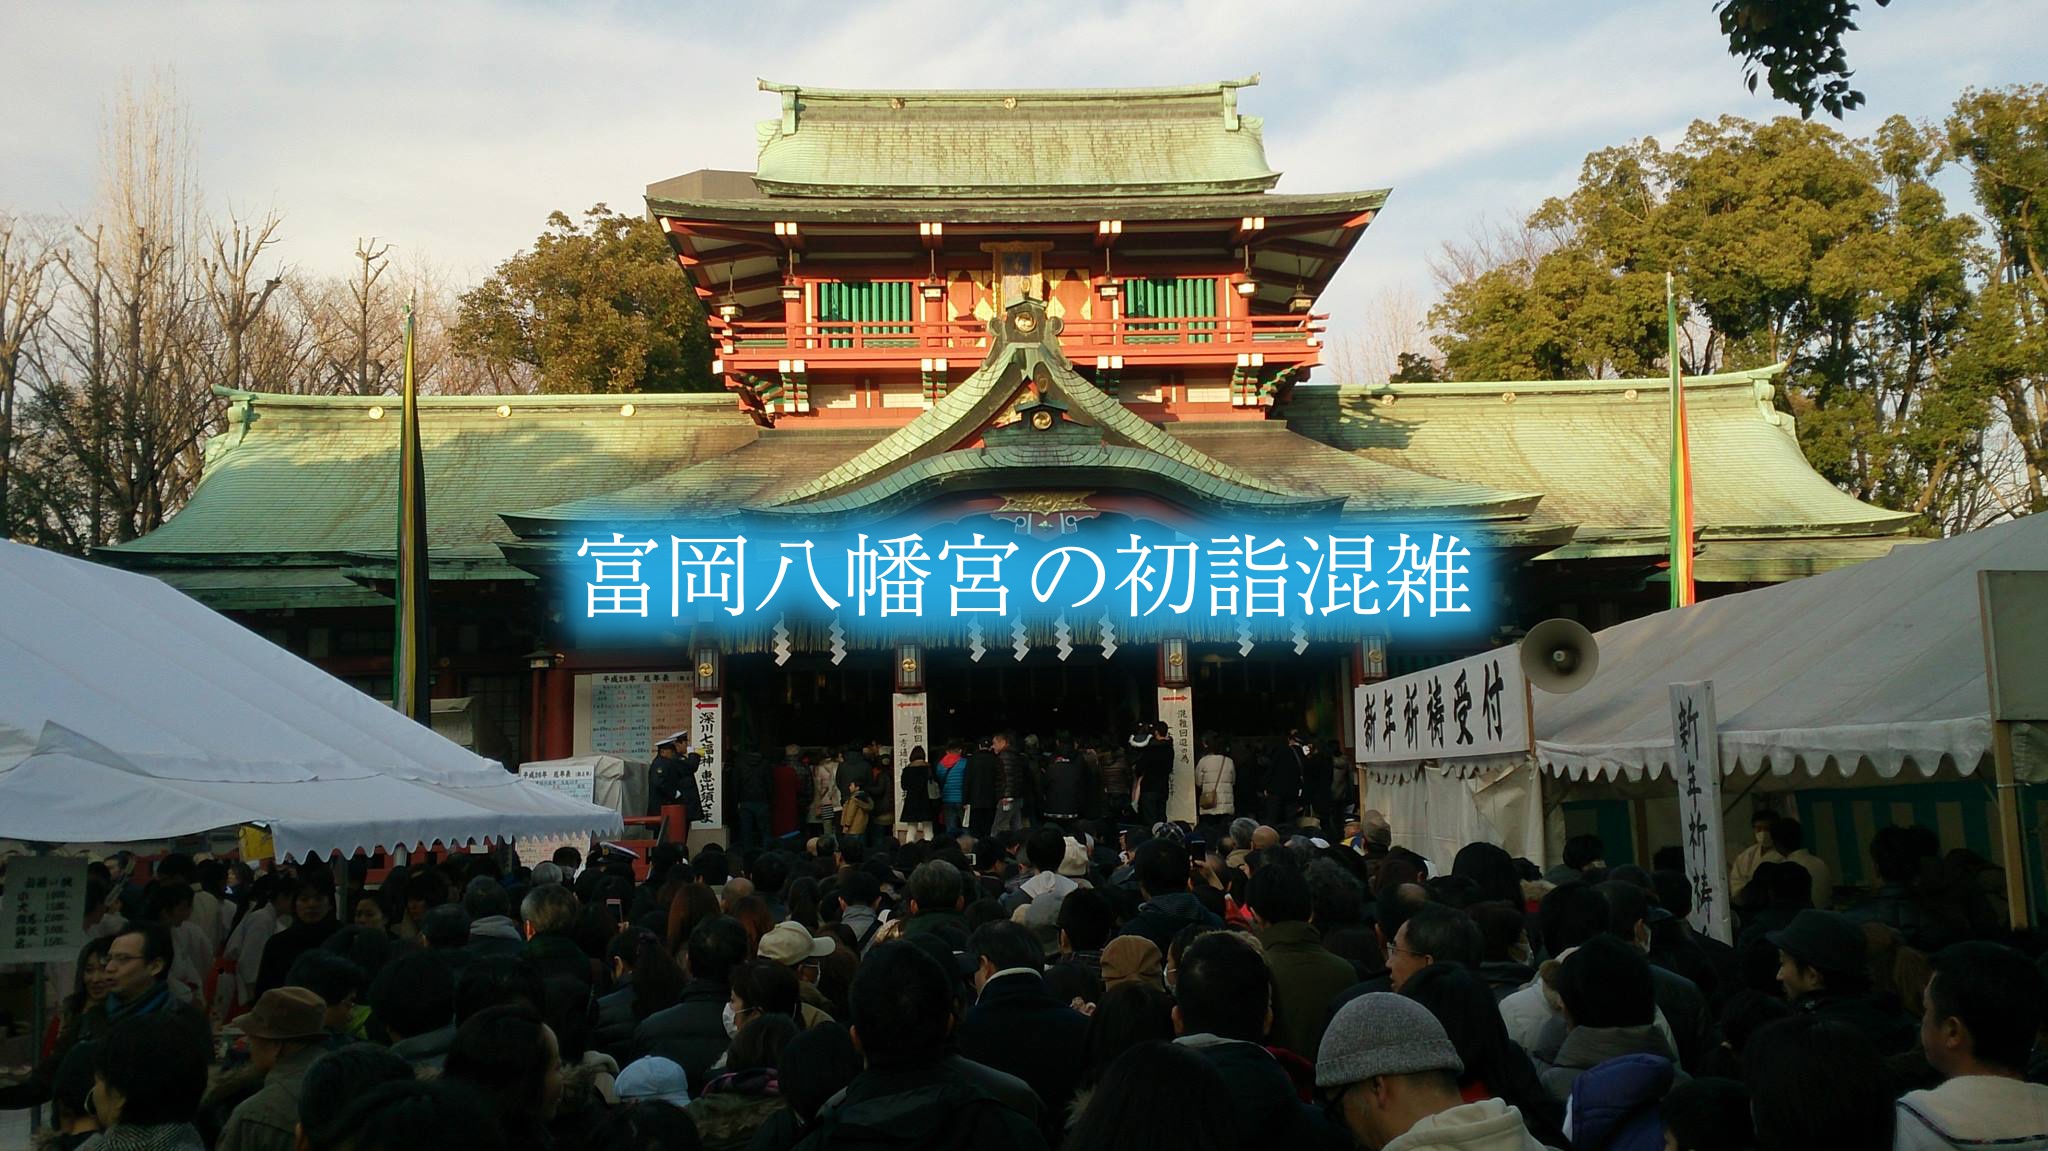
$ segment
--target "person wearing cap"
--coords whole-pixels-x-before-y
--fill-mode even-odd
[[[648,815],[660,815],[663,806],[682,803],[683,792],[691,783],[683,771],[681,746],[691,734],[686,730],[673,732],[657,742],[648,775]]]
[[[1944,1081],[1935,1089],[1912,1091],[1897,1102],[1895,1151],[1946,1151],[1950,1149],[2015,1148],[2033,1151],[2048,1146],[2048,1086],[2026,1082],[2026,1072],[2039,1032],[2048,1018],[2048,983],[2034,963],[2018,950],[1988,942],[1966,942],[1950,946],[1934,956],[1919,1035],[1925,1056]]]
[[[327,1003],[317,994],[304,987],[286,986],[265,992],[250,1011],[237,1021],[248,1039],[252,1067],[263,1074],[263,1087],[234,1109],[222,1131],[215,1151],[292,1151],[295,1145],[301,1083],[308,1069],[325,1052]]]
[[[1372,1151],[1542,1151],[1542,1146],[1528,1131],[1518,1110],[1496,1098],[1466,1103],[1457,1082],[1465,1067],[1441,1023],[1421,1004],[1392,993],[1370,993],[1346,1004],[1333,1018],[1316,1055],[1316,1084],[1332,1101],[1345,1126],[1357,1142]]]
[[[799,1020],[804,1029],[832,1020],[829,1002],[816,984],[821,974],[820,961],[834,952],[838,944],[832,937],[814,937],[798,922],[786,919],[764,934],[758,943],[758,955],[787,967],[797,976],[800,1003]]]
[[[663,1056],[649,1055],[636,1060],[625,1067],[616,1078],[615,1091],[620,1103],[660,1102],[685,1109],[691,1101],[685,1070],[678,1063]]]
[[[1883,1056],[1899,1055],[1911,1049],[1916,1037],[1912,1021],[1901,1012],[1888,1009],[1871,996],[1865,937],[1860,929],[1838,913],[1809,909],[1801,910],[1784,929],[1767,933],[1766,940],[1780,952],[1777,979],[1786,996],[1799,1011],[1842,1023],[1857,1031]]]

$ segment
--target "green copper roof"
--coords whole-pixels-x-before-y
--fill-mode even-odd
[[[1584,525],[1577,539],[1661,539],[1668,515],[1668,380],[1624,380],[1316,386],[1298,386],[1284,418],[1295,431],[1362,456],[1448,479],[1545,494],[1536,516]],[[1832,535],[1895,535],[1910,530],[1915,517],[1867,505],[1834,487],[1812,469],[1799,448],[1792,417],[1772,406],[1776,367],[1686,380],[1696,513],[1702,538]]]
[[[730,451],[754,439],[760,430],[724,395],[637,395],[631,396],[423,397],[420,402],[430,541],[440,579],[442,561],[501,561],[494,545],[514,538],[497,512],[548,504],[641,482],[699,458]],[[386,556],[394,551],[398,424],[396,398],[312,397],[222,392],[230,408],[226,431],[208,442],[204,475],[187,506],[152,534],[104,551],[113,562],[135,565],[232,554]]]
[[[760,83],[782,99],[781,116],[759,123],[758,186],[774,196],[980,197],[1210,194],[1264,191],[1280,178],[1265,161],[1260,119],[1237,114],[1237,91],[1258,81],[1253,77],[1209,85],[1143,89],[935,91],[853,91]]]

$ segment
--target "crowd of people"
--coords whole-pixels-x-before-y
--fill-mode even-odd
[[[1732,943],[1693,930],[1683,857],[1609,868],[1596,838],[1575,837],[1551,871],[1478,842],[1435,864],[1399,846],[1377,812],[1327,823],[1313,801],[1236,815],[1256,789],[1210,765],[1198,823],[1143,819],[1151,734],[1082,774],[1096,800],[1060,781],[1072,750],[1002,737],[903,765],[933,812],[882,837],[784,825],[775,797],[731,848],[564,851],[529,869],[500,852],[437,854],[388,871],[194,862],[185,856],[94,863],[89,930],[34,1079],[0,1091],[0,1107],[47,1105],[49,1147],[95,1151],[373,1151],[458,1146],[491,1151],[921,1148],[1220,1151],[1255,1146],[1403,1151],[1750,1151],[2048,1147],[2047,997],[2037,940],[2006,929],[1989,885],[1943,856],[1925,828],[1883,828],[1869,847],[1881,886],[1844,897],[1815,885],[1792,820],[1762,819]],[[998,781],[993,809],[945,772],[990,755]],[[844,807],[874,774],[838,776],[828,801]]]
[[[1073,826],[1103,822],[1149,826],[1167,819],[1168,795],[1177,753],[1168,724],[1147,722],[1125,738],[994,734],[937,746],[935,756],[918,746],[898,765],[891,750],[872,742],[814,751],[791,743],[779,757],[749,753],[728,763],[724,794],[737,797],[729,817],[737,847],[757,851],[786,837],[829,834],[877,844],[895,840],[988,835],[1051,821]],[[1332,754],[1337,745],[1293,732],[1278,740],[1229,739],[1205,732],[1192,750],[1196,810],[1200,824],[1218,828],[1240,812],[1274,826],[1336,827],[1340,810],[1355,809],[1354,779]],[[676,802],[692,823],[705,819],[700,792],[682,783],[700,760],[683,745],[688,733],[681,732],[655,749],[649,808]]]

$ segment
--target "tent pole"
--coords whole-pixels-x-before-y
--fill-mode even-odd
[[[2031,911],[2028,894],[2030,886],[2027,873],[2011,730],[2008,723],[1995,721],[1992,726],[1997,805],[2001,831],[2002,861],[2006,876],[2006,892],[2011,926],[2017,932],[2031,924]]]

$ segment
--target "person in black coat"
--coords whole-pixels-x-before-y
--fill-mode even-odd
[[[1291,825],[1299,809],[1303,779],[1303,761],[1293,736],[1287,743],[1268,752],[1265,758],[1263,777],[1263,822],[1278,829]]]
[[[1165,820],[1174,758],[1174,750],[1163,723],[1148,726],[1142,725],[1130,741],[1134,771],[1139,787],[1138,811],[1141,823],[1150,826]]]
[[[911,749],[908,760],[899,773],[898,785],[901,798],[901,810],[898,820],[898,832],[908,834],[910,829],[932,824],[937,817],[938,801],[935,795],[937,784],[925,747],[918,745]],[[932,827],[925,826],[920,829],[923,838],[931,838]]]
[[[971,834],[979,841],[989,835],[995,818],[999,787],[1000,764],[992,749],[985,743],[967,759],[966,800],[969,807],[968,823]]]
[[[748,958],[749,936],[737,920],[717,915],[694,927],[686,946],[688,980],[676,1004],[647,1016],[633,1031],[633,1045],[638,1055],[658,1055],[671,1059],[684,1069],[690,1085],[708,1083],[710,1070],[730,1044],[723,1018],[731,999],[730,982],[732,971]]]
[[[335,913],[332,886],[321,882],[325,875],[315,870],[297,880],[293,906],[294,922],[266,944],[254,988],[255,995],[284,985],[292,964],[302,955],[320,946],[342,927]]]
[[[969,940],[968,956],[976,965],[974,980],[979,995],[956,1032],[959,1053],[966,1058],[1023,1079],[1039,1097],[1055,1130],[1063,1129],[1065,1112],[1073,1100],[1084,1061],[1074,1056],[1085,1048],[1089,1019],[1045,991],[1043,947],[1027,927],[1001,919],[978,928]]]

